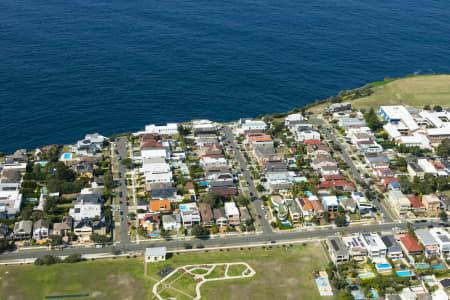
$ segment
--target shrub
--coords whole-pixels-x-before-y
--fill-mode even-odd
[[[184,248],[187,249],[192,249],[192,245],[188,243],[184,243]]]
[[[68,256],[62,261],[65,263],[74,263],[78,262],[82,260],[82,258],[81,254],[72,254]]]

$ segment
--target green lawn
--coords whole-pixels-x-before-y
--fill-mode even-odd
[[[202,269],[194,269],[196,270],[192,270],[191,273],[199,275],[202,275],[208,272],[208,270]]]
[[[148,264],[148,276],[159,281],[158,273],[165,265],[174,268],[191,264],[204,264],[235,262],[247,262],[256,272],[255,276],[248,278],[209,282],[202,285],[202,299],[319,299],[319,295],[312,276],[312,270],[324,270],[327,264],[327,258],[319,243],[309,243],[305,245],[294,246],[288,249],[275,247],[267,250],[258,248],[239,250],[204,252],[175,255],[163,262]],[[144,266],[142,258],[113,259],[90,261],[72,264],[60,264],[49,266],[21,265],[17,266],[0,266],[0,299],[13,300],[42,299],[49,295],[89,294],[89,297],[76,299],[105,299],[109,300],[120,299],[154,299],[151,289],[157,281],[144,277]],[[193,278],[184,275],[172,285],[188,294],[195,293],[195,286]],[[171,288],[163,291],[164,297],[175,297],[179,299],[190,299]],[[229,274],[239,272],[238,267],[231,267]],[[216,272],[220,273],[224,271],[220,265]],[[177,277],[173,277],[168,280],[173,281]]]
[[[79,299],[105,299],[109,300],[114,299],[148,299],[147,295],[151,295],[151,289],[153,282],[144,278],[144,265],[142,259],[133,259],[102,260],[90,261],[72,264],[58,264],[50,266],[20,265],[0,266],[0,299],[13,300],[44,299],[45,296],[53,295],[89,294],[89,297],[76,298]]]
[[[385,84],[380,84],[373,88],[374,93],[370,96],[358,99],[352,102],[352,106],[359,109],[373,107],[377,110],[380,105],[398,105],[400,104],[413,106],[421,108],[426,104],[433,105],[449,106],[450,100],[450,75],[424,75],[422,76],[418,76],[402,78],[394,80]]]
[[[194,278],[187,274],[185,274],[176,280],[175,282],[171,283],[171,286],[188,294],[194,297],[196,296],[196,288],[197,282]]]
[[[230,265],[227,274],[229,276],[241,276],[243,272],[247,269],[247,266],[240,264],[238,265]]]
[[[218,278],[224,277],[225,275],[226,266],[224,265],[217,265],[219,266],[215,266],[211,273],[206,276],[205,275],[205,279],[209,279]]]

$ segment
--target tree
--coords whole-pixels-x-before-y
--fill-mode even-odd
[[[442,112],[443,108],[441,106],[437,105],[436,104],[433,108],[434,111],[438,112]]]
[[[239,194],[236,198],[236,202],[238,205],[239,206],[247,206],[249,204],[250,200],[250,199],[241,194]]]
[[[448,156],[450,156],[450,139],[443,139],[437,148],[436,153],[437,155],[445,159],[447,159]]]
[[[256,188],[258,192],[264,192],[265,190],[264,186],[260,184],[259,183],[256,187]]]
[[[439,214],[439,218],[443,221],[447,221],[448,217],[447,219],[447,213],[445,211],[441,211]]]
[[[113,176],[111,172],[112,171],[107,171],[104,176],[104,185],[107,190],[110,190],[114,188],[114,185]]]
[[[325,211],[323,215],[323,218],[328,224],[330,220],[330,215],[328,211]]]
[[[98,233],[93,233],[90,237],[91,241],[93,241],[95,243],[104,244],[110,241],[110,238],[104,235],[96,234]]]
[[[63,242],[61,235],[53,235],[49,238],[51,238],[51,245],[54,246],[60,245],[64,243]]]
[[[425,104],[427,105],[424,105],[423,109],[426,110],[430,110],[431,108],[429,104]]]
[[[336,226],[341,227],[346,225],[346,216],[344,215],[338,215],[335,220],[335,222]]]
[[[197,224],[195,224],[192,228],[191,233],[197,238],[203,238],[207,236],[208,232],[208,231],[204,229],[201,225]]]
[[[169,236],[169,231],[165,230],[166,229],[161,229],[160,232],[161,237],[167,240],[168,238],[169,240],[170,234]]]
[[[7,239],[5,238],[0,238],[0,253],[5,250],[8,249],[9,245],[9,243]]]
[[[72,254],[68,256],[62,261],[65,263],[74,263],[82,261],[82,257],[81,254]]]
[[[373,131],[377,131],[382,128],[383,124],[383,123],[378,117],[373,108],[371,108],[369,112],[364,115],[366,121],[369,128],[370,127]]]
[[[122,159],[120,163],[127,168],[130,169],[134,168],[134,164],[133,160],[129,158]]]
[[[42,259],[41,259],[42,264],[49,265],[55,264],[61,262],[61,259],[58,257],[50,255],[44,255]],[[39,263],[34,262],[37,264]]]

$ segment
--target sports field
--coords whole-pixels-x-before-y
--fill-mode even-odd
[[[154,284],[162,279],[157,273],[167,265],[176,270],[177,267],[194,264],[213,264],[237,262],[244,262],[253,268],[256,273],[253,277],[205,282],[201,287],[202,299],[320,299],[313,277],[312,272],[318,270],[324,270],[327,264],[327,256],[318,242],[290,247],[273,247],[267,250],[259,248],[250,249],[245,248],[227,251],[218,251],[173,255],[164,262],[148,264],[148,277],[144,277],[144,267],[143,258],[129,258],[97,260],[70,264],[58,264],[50,266],[21,265],[17,266],[0,266],[0,299],[14,300],[43,299],[47,296],[57,296],[79,294],[86,294],[90,296],[71,299],[155,299],[152,290]],[[184,281],[177,282],[176,288],[192,294],[192,284],[185,279],[187,283],[183,286]],[[238,274],[241,270],[237,267],[229,271],[231,275]],[[186,299],[185,295],[180,295],[180,299]]]

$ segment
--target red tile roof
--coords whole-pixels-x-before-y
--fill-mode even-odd
[[[421,201],[418,197],[414,196],[407,196],[408,200],[411,202],[411,206],[414,208],[419,208],[424,207],[423,203]]]
[[[310,140],[304,140],[303,143],[307,145],[320,145],[322,144],[320,140],[312,139],[308,139]]]
[[[402,237],[400,237],[400,240],[403,245],[408,252],[421,252],[422,250],[420,246],[416,240],[408,233],[407,233]]]
[[[335,174],[337,175],[324,175],[323,177],[325,180],[326,181],[344,180],[345,180],[345,177],[344,176],[340,174]]]
[[[350,183],[345,180],[335,180],[331,181],[325,181],[316,186],[316,188],[330,188],[336,186],[349,186],[354,187],[354,184],[352,183]]]
[[[141,145],[141,148],[149,148],[162,147],[162,143],[154,140],[150,140],[145,142]]]

